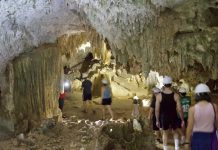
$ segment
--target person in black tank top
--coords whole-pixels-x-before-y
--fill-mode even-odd
[[[181,118],[183,118],[183,114],[178,94],[173,92],[171,89],[172,82],[172,78],[167,76],[165,76],[163,80],[164,88],[163,92],[157,95],[156,100],[156,106],[155,110],[156,120],[156,125],[161,128],[163,129],[163,149],[166,150],[167,150],[168,132],[169,129],[173,129],[174,130],[174,134],[175,150],[179,150],[179,143],[177,127],[177,110]],[[184,120],[182,120],[181,126],[184,126]],[[159,117],[160,119],[160,120],[158,119]]]
[[[169,120],[177,119],[176,116],[177,118],[176,102],[174,99],[174,93],[168,94],[162,92],[161,94],[162,96],[162,101],[160,103],[160,115],[161,119],[165,118]],[[164,127],[166,128],[170,128],[169,127],[165,127],[164,125],[163,128],[164,130]]]

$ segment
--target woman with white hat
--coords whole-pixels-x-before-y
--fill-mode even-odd
[[[103,119],[105,119],[105,108],[107,108],[111,116],[112,121],[114,118],[113,112],[111,108],[112,99],[112,95],[110,86],[108,85],[108,81],[107,79],[103,79],[102,82],[103,85],[101,89],[102,104],[103,106]]]
[[[189,109],[188,120],[188,125],[186,133],[186,149],[189,142],[191,145],[191,150],[217,150],[218,148],[213,149],[212,144],[213,131],[214,131],[218,118],[217,109],[217,105],[213,103],[211,103],[211,99],[210,94],[209,96],[210,91],[209,87],[205,84],[198,84],[195,89],[194,94],[195,92],[195,98],[196,104]]]

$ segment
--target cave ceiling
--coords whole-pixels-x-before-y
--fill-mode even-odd
[[[90,31],[94,29],[102,39],[107,39],[113,54],[119,62],[126,64],[133,59],[140,63],[141,68],[146,74],[151,70],[155,70],[163,74],[169,74],[177,78],[189,78],[194,80],[197,75],[199,79],[212,78],[216,79],[218,75],[218,20],[217,16],[218,12],[218,2],[215,0],[206,1],[192,0],[114,0],[16,0],[2,0],[0,3],[0,22],[1,26],[0,33],[0,71],[4,72],[7,63],[32,47],[37,47],[45,43],[55,43],[59,37]]]

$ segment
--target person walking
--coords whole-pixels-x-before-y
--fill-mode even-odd
[[[86,113],[88,112],[87,101],[89,102],[90,108],[90,110],[91,108],[94,114],[95,112],[92,107],[92,82],[88,79],[88,75],[87,73],[83,73],[82,76],[84,80],[82,83],[83,97],[83,112]]]
[[[64,101],[65,97],[65,93],[63,89],[59,94],[59,107],[63,113]]]
[[[197,85],[194,92],[195,94],[195,99],[196,103],[194,106],[190,107],[188,117],[188,125],[186,133],[186,140],[185,144],[186,144],[185,148],[188,148],[188,144],[191,144],[191,150],[218,150],[217,139],[214,140],[216,141],[212,141],[213,133],[214,130],[216,125],[217,125],[218,115],[217,105],[211,102],[210,91],[209,87],[205,84],[201,84],[203,83]],[[212,147],[212,142],[216,142],[216,148]]]
[[[103,108],[103,119],[105,119],[105,108],[107,108],[111,116],[112,121],[114,119],[114,115],[112,109],[111,110],[112,99],[112,95],[110,86],[108,85],[108,81],[107,79],[103,79],[102,82],[103,86],[102,84],[101,91],[102,102]]]
[[[166,150],[169,148],[167,147],[168,141],[168,133],[170,129],[173,129],[174,139],[175,146],[175,150],[179,150],[179,143],[177,127],[177,121],[178,119],[177,114],[177,110],[179,114],[181,119],[182,119],[181,124],[182,128],[184,124],[182,109],[178,94],[173,92],[171,88],[172,84],[172,78],[168,76],[165,76],[163,79],[164,89],[163,87],[163,92],[157,95],[156,100],[156,109],[155,107],[156,123],[157,127],[162,128],[163,132],[162,138],[163,140],[163,149]]]
[[[191,98],[185,94],[187,94],[187,92],[186,88],[182,87],[180,87],[179,90],[180,97],[180,101],[183,113],[184,121],[184,127],[182,127],[179,131],[179,132],[181,136],[181,142],[179,143],[184,144],[185,140],[185,134],[187,125],[188,117],[188,111],[191,105]],[[181,123],[181,117],[180,119],[178,115],[178,127]]]
[[[131,114],[133,118],[138,119],[139,119],[140,115],[139,109],[140,101],[140,100],[136,94],[135,95],[133,98],[133,109]]]
[[[152,95],[150,109],[148,118],[151,123],[152,121],[152,127],[155,133],[156,139],[157,142],[161,142],[161,135],[160,130],[156,125],[156,117],[155,112],[156,96],[162,91],[158,88],[154,87],[152,90],[153,94]]]
[[[190,96],[187,96],[187,93],[186,88],[181,87],[179,90],[180,97],[181,107],[182,105],[183,115],[184,119],[185,127],[187,127],[188,116],[188,112],[191,105],[191,100]]]

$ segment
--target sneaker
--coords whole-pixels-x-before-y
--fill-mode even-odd
[[[182,146],[185,142],[185,137],[182,137],[180,143]]]

